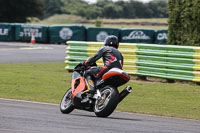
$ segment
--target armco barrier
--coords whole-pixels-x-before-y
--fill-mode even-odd
[[[32,34],[33,32],[35,35],[36,42],[38,42],[47,43],[48,41],[47,35],[48,27],[49,26],[41,25],[25,24],[15,24],[15,31],[16,31],[15,33],[16,41],[21,41],[30,42]]]
[[[186,80],[191,81],[200,82],[200,47],[179,46],[169,45],[164,45],[144,44],[124,43],[120,43],[119,49],[122,53],[124,57],[124,66],[123,68],[127,73],[136,75],[147,76],[159,77],[163,78],[172,79]],[[97,51],[104,44],[101,42],[89,42],[67,41],[68,46],[66,50],[67,54],[66,61],[66,69],[71,70],[81,61],[83,61],[90,57],[94,55]],[[104,65],[101,60],[96,63],[100,66]]]
[[[14,35],[15,31],[15,28],[13,24],[5,23],[0,23],[0,41],[15,41],[15,33]]]

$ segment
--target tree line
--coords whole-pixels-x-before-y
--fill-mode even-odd
[[[110,0],[98,0],[97,3],[92,4],[88,4],[88,3],[81,0],[46,0],[46,12],[45,17],[49,16],[53,14],[69,14],[76,15],[84,17],[88,19],[96,19],[97,17],[106,18],[166,18],[168,17],[167,8],[167,0],[155,0],[148,3],[145,3],[133,0],[127,1],[119,1],[113,2]],[[53,8],[54,10],[51,9]]]
[[[88,19],[95,19],[99,17],[104,18],[164,18],[168,17],[167,8],[167,0],[155,0],[148,3],[144,3],[137,1],[133,0],[125,1],[118,1],[114,2],[111,0],[98,0],[97,3],[91,4],[88,3],[82,0],[1,0],[0,3],[0,22],[26,22],[26,18],[29,17],[37,17],[41,19],[43,19],[56,14],[65,14],[76,15],[81,16]]]
[[[0,22],[26,22],[26,18],[29,17],[42,17],[45,13],[44,9],[45,3],[44,5],[44,0],[0,0]]]

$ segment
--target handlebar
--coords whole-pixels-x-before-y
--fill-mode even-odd
[[[74,69],[74,71],[82,71],[82,72],[87,70],[90,69],[91,66],[97,66],[96,63],[95,63],[90,66],[86,66],[88,67],[84,66],[84,63],[82,62],[78,64]]]

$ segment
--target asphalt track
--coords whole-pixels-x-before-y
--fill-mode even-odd
[[[66,53],[65,53],[67,45],[58,45],[40,44],[21,43],[18,43],[0,42],[0,63],[14,63],[33,62],[63,62],[65,61]]]
[[[23,101],[14,100],[0,99],[0,133],[200,133],[200,121],[180,119],[163,117],[152,116],[137,114],[133,114],[118,112],[114,112],[110,117],[106,118],[97,118],[94,113],[90,112],[75,110],[70,114],[61,114],[59,110],[59,105],[40,103],[35,103]]]
[[[112,115],[107,118],[99,118],[94,115],[94,113],[85,111],[75,110],[70,114],[66,115],[61,113],[59,109],[59,105],[24,101],[16,100],[4,99],[0,98],[0,133],[200,133],[200,121],[193,120],[179,119],[175,118],[154,116],[138,114],[134,114],[118,112],[114,112]],[[5,43],[0,42],[0,63],[9,63],[32,62],[64,62],[64,57],[66,56],[65,51],[66,45],[52,45],[38,44],[32,45],[24,43]]]

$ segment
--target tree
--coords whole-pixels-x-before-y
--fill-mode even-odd
[[[155,0],[149,3],[144,3],[137,1],[134,0],[124,1],[121,0],[114,2],[111,0],[97,0],[97,3],[92,4],[88,4],[88,3],[82,0],[45,0],[45,17],[47,17],[56,14],[67,14],[76,15],[84,17],[88,19],[96,19],[97,17],[106,18],[151,18],[162,17],[166,17],[168,16],[167,11],[167,0]]]
[[[200,31],[200,12],[199,8],[200,2],[199,0],[169,0],[168,6],[169,8],[169,27],[168,42],[169,44],[182,45],[196,45],[200,46],[200,35],[199,37]]]
[[[96,19],[97,17],[101,17],[102,15],[102,8],[95,5],[88,5],[88,7],[86,8],[79,9],[78,15],[79,15],[88,19]]]
[[[132,8],[132,4],[131,6],[129,2],[121,1],[117,1],[116,4],[122,7],[122,11],[123,10],[120,16],[120,18],[136,18],[136,13],[134,12],[136,12],[135,8]]]
[[[45,17],[47,17],[51,16],[55,14],[61,14],[62,13],[61,8],[63,4],[64,3],[60,0],[45,0]]]
[[[122,8],[122,7],[118,5],[111,2],[111,3],[106,4],[103,8],[103,14],[102,15],[107,18],[117,18],[121,17],[120,14],[122,14],[123,9]]]
[[[167,18],[168,16],[167,5],[167,1],[159,0],[155,0],[148,3],[149,10],[150,8],[152,12],[152,16],[156,18]]]
[[[80,11],[80,10],[85,9],[89,8],[88,7],[88,3],[81,0],[61,0],[63,4],[61,8],[62,12],[63,13],[68,14],[79,15]]]
[[[1,0],[0,3],[0,22],[26,22],[26,18],[29,17],[41,17],[43,15],[44,11],[44,0]]]

